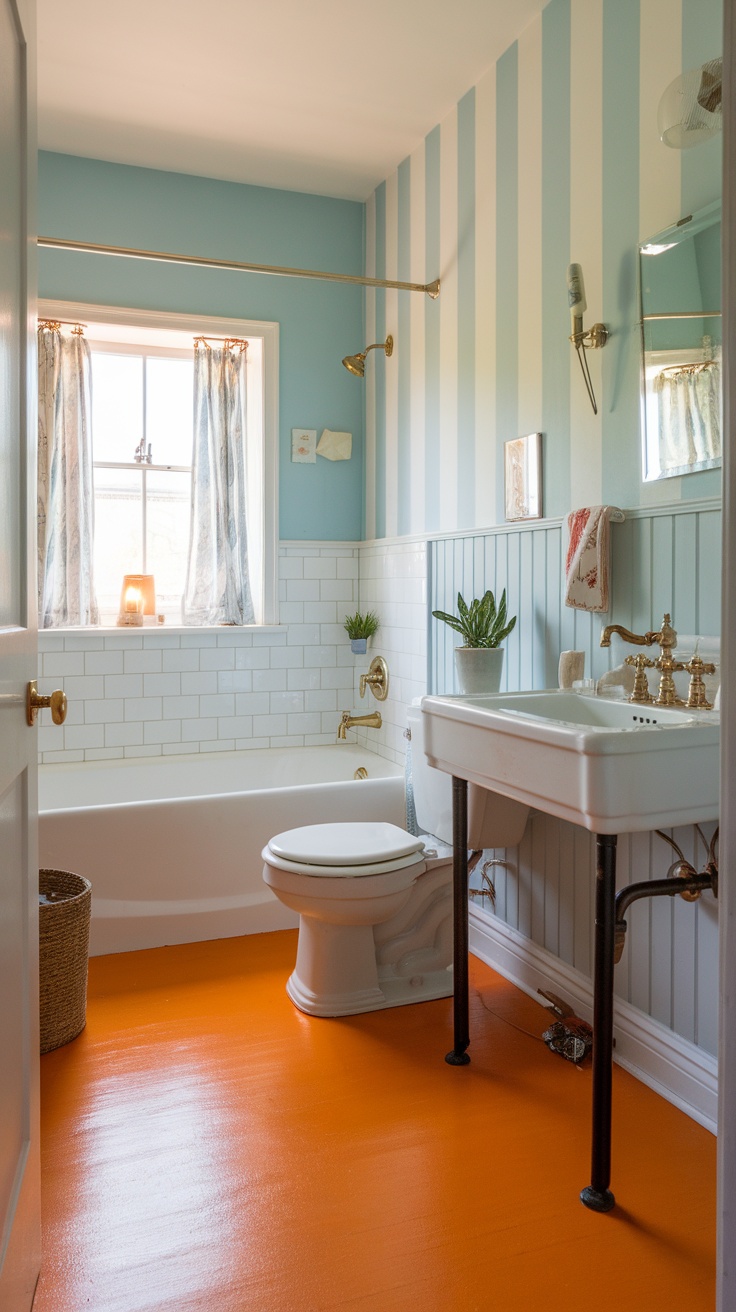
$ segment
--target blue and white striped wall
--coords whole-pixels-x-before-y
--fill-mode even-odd
[[[367,203],[367,274],[419,281],[442,277],[442,291],[436,303],[416,294],[377,291],[366,294],[367,340],[396,339],[391,361],[374,352],[366,373],[366,538],[461,530],[503,522],[503,443],[528,432],[544,432],[544,512],[559,517],[578,505],[604,502],[630,507],[712,496],[720,487],[717,471],[645,486],[640,479],[637,244],[679,218],[721,196],[720,140],[683,153],[660,144],[655,124],[661,91],[681,72],[719,54],[721,47],[722,0],[551,0],[540,15],[410,157],[376,191]],[[613,332],[606,349],[590,356],[600,413],[593,415],[570,343],[565,274],[571,260],[583,265],[589,309],[585,326],[601,319]]]

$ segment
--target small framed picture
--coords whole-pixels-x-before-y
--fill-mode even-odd
[[[291,461],[297,463],[316,463],[317,430],[291,429],[292,440]]]
[[[505,518],[509,521],[542,518],[542,433],[534,433],[506,442],[504,447]]]

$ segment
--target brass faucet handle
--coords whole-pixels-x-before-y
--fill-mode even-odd
[[[689,692],[686,704],[687,708],[706,709],[712,709],[713,704],[707,700],[705,684],[702,677],[704,673],[711,674],[715,673],[716,668],[714,664],[703,662],[702,658],[696,654],[682,667],[689,672],[690,676]]]
[[[635,668],[634,687],[628,701],[639,703],[652,703],[654,699],[649,690],[646,672],[646,668],[654,668],[656,662],[642,653],[635,655],[630,655],[625,658],[625,663]]]

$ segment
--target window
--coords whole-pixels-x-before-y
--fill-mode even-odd
[[[185,585],[190,515],[193,406],[193,337],[203,333],[213,337],[247,337],[247,363],[246,471],[248,492],[247,521],[250,580],[257,623],[276,623],[277,503],[277,392],[278,325],[113,309],[104,307],[42,302],[38,315],[83,322],[92,358],[92,424],[94,492],[94,575],[101,625],[115,625],[124,574],[143,573],[154,575],[157,607],[169,624],[181,624],[181,600]]]

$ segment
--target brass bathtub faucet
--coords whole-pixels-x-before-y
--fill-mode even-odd
[[[341,719],[337,732],[337,740],[346,740],[347,730],[355,726],[362,726],[376,728],[381,728],[382,724],[381,714],[377,711],[369,714],[354,717],[346,710],[342,715]]]

